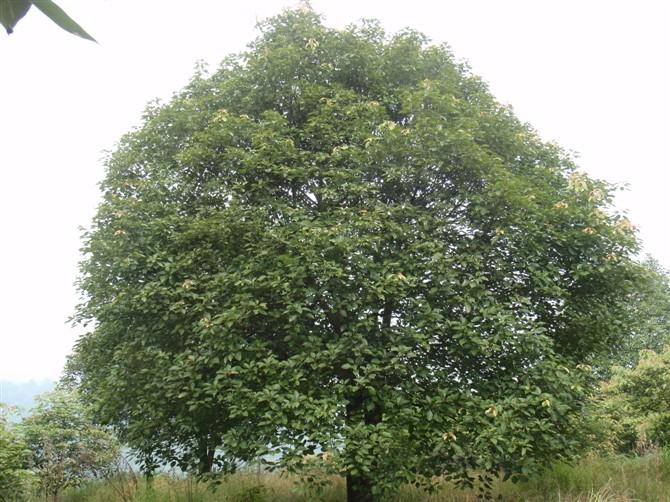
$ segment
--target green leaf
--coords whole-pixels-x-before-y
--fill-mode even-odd
[[[73,34],[94,42],[98,42],[90,35],[64,11],[60,7],[50,0],[38,0],[33,5],[40,10],[56,24],[63,29]]]
[[[18,23],[17,22],[27,13],[32,3],[28,0],[0,0],[0,23],[6,30],[8,34],[12,34],[14,26]]]

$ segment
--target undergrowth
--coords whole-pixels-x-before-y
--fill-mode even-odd
[[[635,501],[670,502],[670,452],[657,451],[641,457],[588,457],[573,465],[557,464],[541,477],[524,483],[498,482],[494,490],[496,498],[503,501],[556,502],[631,502]],[[343,479],[335,477],[323,492],[316,493],[299,484],[296,478],[277,474],[239,473],[225,478],[215,490],[209,485],[178,476],[159,475],[151,483],[131,476],[102,481],[92,481],[77,489],[67,491],[61,498],[61,502],[280,502],[343,502],[345,498],[345,487]],[[459,490],[445,482],[435,494],[426,494],[411,486],[404,487],[388,502],[474,502],[478,500],[476,492]],[[32,502],[42,500],[36,496]]]

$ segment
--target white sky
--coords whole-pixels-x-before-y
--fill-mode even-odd
[[[101,43],[97,45],[64,33],[33,7],[9,37],[0,32],[0,223],[2,230],[0,256],[0,379],[19,380],[57,378],[78,332],[65,323],[74,310],[80,228],[89,224],[99,198],[97,183],[103,176],[102,151],[113,147],[120,135],[137,125],[145,103],[157,97],[167,98],[187,82],[198,59],[206,60],[214,68],[225,55],[242,50],[255,35],[254,22],[296,4],[292,1],[152,0],[56,0],[60,5]],[[670,174],[670,1],[548,0],[389,1],[313,0],[314,9],[324,14],[327,25],[338,27],[363,17],[380,19],[390,33],[407,26],[421,30],[437,42],[449,42],[456,56],[469,61],[474,71],[488,81],[499,101],[512,104],[518,116],[534,125],[544,138],[580,153],[580,166],[593,176],[629,184],[630,190],[618,197],[618,204],[639,227],[646,250],[670,268],[670,240],[668,233]]]

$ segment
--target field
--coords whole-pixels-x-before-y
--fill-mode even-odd
[[[670,452],[659,451],[640,457],[585,458],[574,466],[556,465],[540,479],[521,484],[497,483],[495,494],[499,500],[508,501],[562,502],[579,502],[670,501]],[[61,502],[210,502],[219,501],[242,502],[288,501],[303,502],[318,500],[329,502],[344,502],[344,482],[340,479],[334,479],[330,487],[319,497],[312,493],[301,492],[294,479],[278,475],[243,473],[228,477],[215,491],[192,480],[166,476],[156,478],[151,487],[139,479],[135,488],[130,481],[115,480],[92,482],[78,489],[69,491],[62,496]],[[476,493],[457,490],[445,484],[438,493],[427,495],[409,486],[388,502],[473,502],[477,500]],[[34,497],[34,502],[41,500]]]

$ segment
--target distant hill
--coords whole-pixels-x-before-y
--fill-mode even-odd
[[[52,390],[55,386],[55,382],[51,380],[20,382],[0,380],[0,403],[18,407],[20,411],[25,412],[33,406],[35,396],[44,392]]]

